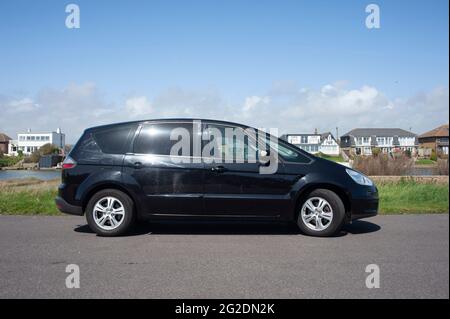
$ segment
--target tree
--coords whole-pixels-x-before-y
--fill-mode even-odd
[[[39,148],[39,151],[38,151],[41,156],[44,155],[57,154],[59,153],[59,149],[56,145],[48,143],[46,144],[45,144]]]
[[[40,158],[45,155],[57,154],[59,153],[59,149],[56,145],[48,143],[40,147],[39,150],[34,151],[26,160],[26,162],[31,163],[35,163],[39,162]]]

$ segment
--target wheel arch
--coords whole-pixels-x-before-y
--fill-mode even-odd
[[[93,187],[87,192],[83,198],[82,203],[82,209],[84,213],[85,211],[88,203],[92,196],[98,192],[105,189],[114,189],[122,192],[129,196],[133,202],[134,206],[134,212],[136,213],[138,210],[138,206],[139,204],[134,195],[128,190],[124,187],[120,185],[113,182],[107,182],[99,184],[98,184]]]

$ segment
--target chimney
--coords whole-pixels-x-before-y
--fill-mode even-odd
[[[58,127],[56,131],[57,134],[60,134],[61,133],[61,129]]]
[[[27,131],[27,133],[31,133],[31,128],[28,128]]]
[[[318,134],[318,130],[319,129],[315,128],[314,134]]]

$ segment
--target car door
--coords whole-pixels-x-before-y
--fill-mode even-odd
[[[247,134],[243,128],[230,125],[211,123],[205,123],[202,135],[203,145],[203,160],[205,164],[204,186],[205,196],[204,194],[205,215],[219,215],[233,217],[242,216],[249,217],[278,218],[289,204],[289,192],[295,180],[294,176],[283,174],[282,162],[274,174],[261,174],[261,165],[259,161],[258,144],[251,134]],[[217,145],[215,150],[207,145]],[[233,130],[236,134],[229,134]],[[218,139],[215,135],[221,135]],[[230,163],[230,156],[233,160]]]
[[[138,184],[142,194],[143,214],[157,215],[168,215],[203,214],[203,208],[202,196],[204,191],[203,184],[203,165],[200,158],[196,159],[192,156],[193,135],[197,129],[194,128],[192,122],[151,122],[142,124],[134,140],[133,151],[125,155],[124,167],[127,173],[131,175]],[[175,154],[172,151],[176,143],[181,142],[184,137],[188,150],[183,149]],[[178,131],[184,134],[176,133]]]

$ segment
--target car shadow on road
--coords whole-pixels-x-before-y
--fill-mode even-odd
[[[237,222],[177,222],[172,221],[168,222],[141,222],[134,226],[124,237],[144,235],[299,235],[301,233],[296,225],[292,223],[283,223]],[[357,235],[375,232],[381,229],[381,227],[368,221],[357,220],[350,224],[344,226],[341,232],[333,237],[340,237],[348,235]],[[83,233],[95,233],[86,225],[78,225],[73,231]]]

